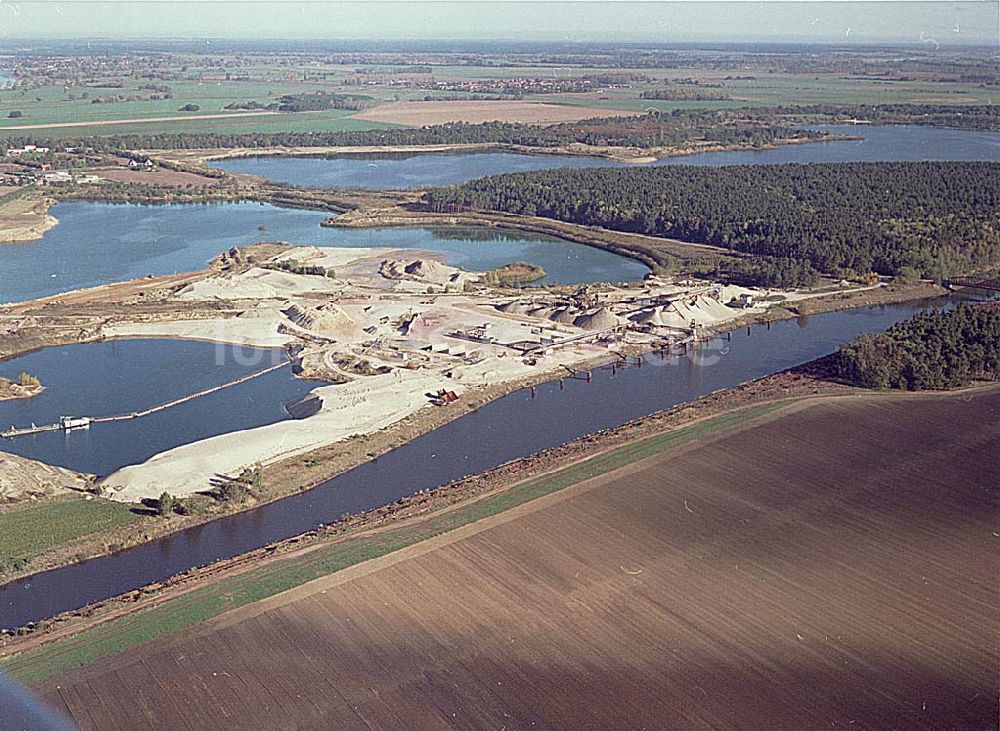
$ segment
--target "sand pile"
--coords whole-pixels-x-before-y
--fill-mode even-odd
[[[663,327],[688,331],[693,324],[701,326],[709,326],[733,319],[735,311],[713,298],[702,294],[691,298],[675,300],[668,305],[644,310],[634,315],[630,319],[637,324],[658,327]]]
[[[674,310],[690,324],[692,320],[699,325],[710,325],[733,318],[733,310],[715,299],[702,295],[700,295],[691,300],[682,300],[672,303]]]
[[[558,323],[570,325],[574,324],[580,312],[574,308],[566,307],[557,308],[548,315],[548,319]]]
[[[632,315],[629,319],[638,324],[643,325],[664,326],[663,307],[655,307]]]
[[[222,299],[226,300],[241,299],[272,299],[281,296],[276,287],[258,277],[249,277],[242,273],[231,273],[220,276],[213,277],[195,282],[182,288],[178,293],[180,299],[195,300]]]
[[[344,340],[351,340],[359,337],[362,331],[353,320],[337,305],[332,302],[314,307],[310,307],[298,304],[294,304],[282,311],[294,325],[302,329],[323,337]]]
[[[453,285],[462,286],[467,281],[478,281],[479,277],[457,268],[451,267],[431,259],[401,260],[394,260],[386,259],[380,263],[379,273],[388,279],[407,280],[443,286]]]
[[[351,265],[377,257],[384,257],[398,250],[385,247],[336,247],[298,246],[274,258],[274,261],[320,266],[335,269]]]
[[[201,280],[186,286],[179,291],[178,298],[185,300],[250,300],[281,299],[310,292],[335,292],[342,286],[333,280],[261,268],[252,268],[243,273],[230,273]]]
[[[574,325],[583,329],[596,331],[609,329],[621,324],[623,320],[604,306],[594,312],[580,315],[574,319]]]

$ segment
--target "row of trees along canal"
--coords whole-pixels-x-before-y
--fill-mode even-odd
[[[615,168],[562,169],[494,176],[429,191],[424,198],[430,209],[440,212],[484,210],[543,217],[619,231],[682,239],[753,256],[711,265],[715,270],[701,272],[738,282],[766,286],[805,286],[814,284],[820,272],[850,278],[868,273],[940,279],[1000,264],[1000,164],[983,162],[885,163],[828,164],[712,167],[676,166],[631,169]]]
[[[217,132],[124,134],[47,139],[44,130],[31,134],[16,134],[0,139],[4,147],[18,147],[28,143],[41,144],[60,149],[65,146],[109,152],[142,149],[262,148],[280,146],[309,147],[397,146],[455,144],[503,144],[545,148],[577,143],[599,146],[648,148],[660,146],[680,146],[697,140],[744,146],[763,146],[782,139],[815,139],[822,133],[792,128],[793,123],[832,123],[859,118],[880,123],[906,123],[981,130],[1000,129],[1000,106],[974,105],[955,107],[916,104],[910,105],[856,106],[823,105],[715,110],[690,109],[633,116],[589,119],[552,125],[499,122],[473,124],[460,122],[420,127],[337,131],[222,133]]]

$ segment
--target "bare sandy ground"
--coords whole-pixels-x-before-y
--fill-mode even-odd
[[[387,123],[416,126],[441,124],[452,122],[482,123],[492,121],[549,124],[599,117],[618,116],[629,116],[626,111],[588,107],[575,107],[544,103],[517,101],[478,101],[430,102],[408,101],[392,103],[356,114],[353,118]]]
[[[102,335],[113,338],[124,337],[177,338],[255,347],[281,347],[293,341],[293,336],[278,332],[278,325],[284,319],[272,311],[262,311],[245,317],[227,318],[212,318],[112,325],[103,328]]]
[[[64,493],[70,490],[83,490],[87,483],[84,475],[59,467],[49,465],[12,454],[0,451],[0,501],[18,501],[35,497],[50,496]]]

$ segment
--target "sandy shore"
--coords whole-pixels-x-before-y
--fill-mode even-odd
[[[53,216],[46,214],[39,221],[19,227],[0,229],[0,244],[23,243],[37,240],[43,237],[46,232],[55,227],[58,223],[58,219]]]
[[[27,242],[39,239],[49,230],[58,225],[58,219],[47,212],[55,201],[29,191],[28,193],[0,205],[0,244],[7,244]]]
[[[121,469],[104,480],[115,500],[131,502],[166,491],[179,497],[211,488],[211,480],[217,475],[236,475],[245,467],[257,463],[266,464],[291,457],[352,436],[381,430],[429,404],[428,394],[442,387],[461,392],[461,387],[436,374],[397,370],[387,374],[367,377],[345,384],[320,387],[310,393],[323,401],[319,412],[303,420],[292,419],[253,429],[225,434],[176,448],[157,455],[142,464]]]

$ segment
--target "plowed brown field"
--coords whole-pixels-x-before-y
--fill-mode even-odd
[[[353,118],[386,123],[415,126],[442,124],[454,122],[478,123],[495,121],[549,124],[601,117],[620,116],[635,116],[635,112],[589,107],[579,107],[546,103],[517,101],[401,101],[384,105],[353,115]]]
[[[186,635],[159,641],[49,681],[38,690],[86,729],[191,728],[788,728],[995,728],[997,717],[997,491],[1000,487],[1000,392],[971,396],[841,398],[793,408],[774,419],[653,457],[416,546],[225,615]]]

